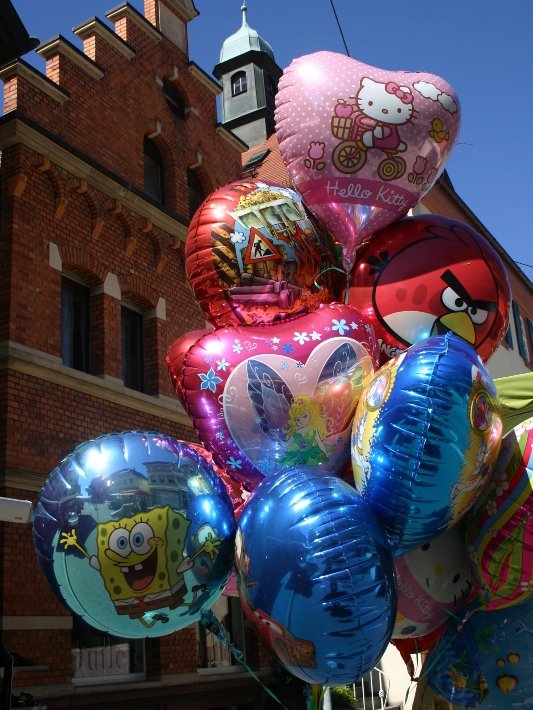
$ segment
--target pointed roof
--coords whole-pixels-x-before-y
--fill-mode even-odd
[[[241,7],[242,15],[242,24],[239,30],[227,38],[223,43],[220,54],[220,63],[222,63],[251,51],[258,51],[266,53],[275,62],[272,46],[258,34],[256,30],[252,29],[248,24],[247,19],[247,11],[246,0],[244,0]]]

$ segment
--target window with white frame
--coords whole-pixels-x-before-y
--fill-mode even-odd
[[[247,81],[246,72],[240,71],[232,76],[231,81],[232,96],[236,96],[247,92]]]
[[[145,648],[143,639],[126,639],[115,637],[91,627],[79,617],[73,616],[72,643],[73,682],[78,685],[141,680],[145,679]]]
[[[197,633],[198,669],[241,669],[242,665],[234,658],[228,646],[219,640],[215,635],[208,631],[199,624],[196,625]],[[223,625],[228,634],[231,643],[241,652],[245,653],[243,613],[239,598],[234,596],[227,596],[223,594],[212,607],[213,613]]]

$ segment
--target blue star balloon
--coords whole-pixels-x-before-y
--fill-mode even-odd
[[[245,613],[263,642],[292,674],[311,684],[334,685],[354,682],[371,669],[382,656],[390,639],[395,618],[396,596],[392,558],[383,534],[369,506],[357,496],[353,488],[338,478],[302,468],[264,479],[256,488],[245,507],[239,523],[236,546],[236,566],[240,597]]]
[[[92,626],[121,637],[137,638],[169,634],[199,620],[203,611],[210,608],[222,592],[232,568],[236,525],[230,496],[199,448],[157,433],[131,431],[120,434],[109,434],[80,445],[52,471],[43,488],[35,511],[33,535],[38,560],[52,588],[63,603]]]
[[[351,450],[356,490],[371,506],[383,527],[395,555],[405,554],[443,532],[459,521],[476,500],[485,485],[497,457],[501,440],[502,425],[495,386],[481,359],[470,345],[459,336],[449,333],[422,341],[390,361],[378,371],[360,398],[353,425]]]

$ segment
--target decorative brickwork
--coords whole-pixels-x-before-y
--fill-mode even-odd
[[[183,242],[189,222],[187,168],[195,170],[206,195],[217,187],[240,177],[242,144],[217,124],[216,99],[220,86],[190,62],[185,50],[164,34],[159,17],[174,30],[184,28],[197,13],[191,0],[164,0],[163,14],[157,0],[148,0],[145,18],[126,3],[108,14],[115,31],[96,19],[74,29],[83,45],[81,50],[64,37],[53,38],[38,50],[46,62],[46,77],[21,60],[0,69],[4,87],[4,115],[0,121],[1,174],[0,279],[0,496],[37,501],[39,490],[52,469],[80,443],[106,433],[135,429],[158,431],[186,441],[197,441],[191,423],[178,402],[166,370],[165,357],[171,344],[183,333],[205,327],[205,320],[185,280]],[[0,528],[2,644],[37,665],[16,674],[13,683],[42,696],[48,707],[130,707],[137,691],[103,692],[96,687],[79,692],[72,684],[72,617],[51,591],[36,562],[30,526],[5,523]],[[170,693],[167,678],[187,674],[187,707],[214,707],[220,696],[235,706],[231,694],[244,687],[253,707],[259,707],[259,693],[246,676],[229,683],[228,695],[209,681],[198,683],[195,626],[178,633],[146,642],[146,682],[141,690],[145,708],[170,707],[168,695],[178,699],[183,680]],[[61,321],[62,279],[85,286],[90,298],[89,372],[78,371],[62,362]],[[121,308],[126,303],[144,316],[144,392],[124,388],[122,375]],[[161,154],[164,183],[164,205],[144,194],[144,138],[149,136]],[[186,103],[180,118],[170,108],[162,88],[168,79]],[[150,682],[163,682],[167,701],[151,701]]]

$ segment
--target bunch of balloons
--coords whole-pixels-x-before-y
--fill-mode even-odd
[[[185,248],[187,280],[211,328],[183,334],[168,350],[167,365],[175,390],[195,428],[201,447],[149,433],[132,432],[88,443],[57,467],[43,491],[34,528],[39,559],[57,593],[90,622],[126,636],[131,627],[173,631],[210,607],[227,580],[233,556],[242,608],[261,640],[290,672],[311,684],[332,685],[354,682],[374,666],[392,638],[404,654],[431,648],[451,618],[456,630],[472,616],[526,600],[532,591],[533,559],[529,535],[529,430],[502,442],[502,422],[496,387],[485,365],[508,328],[509,282],[501,259],[486,239],[458,220],[433,215],[405,216],[438,180],[459,131],[459,103],[451,86],[433,74],[385,71],[330,52],[320,52],[294,60],[281,78],[276,106],[277,137],[293,187],[247,178],[219,188],[204,201],[191,221]]]
[[[251,493],[238,522],[235,564],[242,608],[262,641],[291,673],[311,683],[331,685],[354,681],[373,666],[391,639],[400,646],[422,639],[425,645],[480,592],[465,551],[465,516],[488,485],[500,449],[502,425],[495,385],[484,364],[500,343],[507,328],[510,291],[505,268],[488,241],[464,223],[438,216],[405,217],[435,183],[453,146],[459,127],[459,103],[451,87],[439,77],[423,73],[387,72],[327,51],[296,59],[280,80],[276,106],[277,136],[292,187],[251,179],[231,183],[209,195],[192,220],[186,243],[186,268],[191,288],[213,330],[185,334],[171,347],[166,361],[177,394],[216,465]]]

